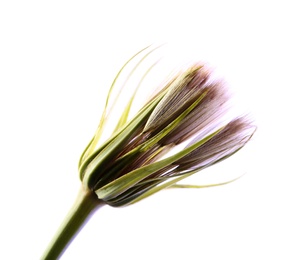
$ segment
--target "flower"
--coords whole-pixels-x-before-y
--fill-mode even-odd
[[[209,70],[203,64],[197,63],[193,64],[187,69],[179,72],[165,84],[160,87],[131,119],[129,117],[136,94],[143,80],[155,64],[146,71],[139,82],[134,86],[134,90],[118,121],[110,137],[102,143],[100,141],[106,124],[117,101],[110,98],[120,76],[129,65],[143,53],[145,53],[133,68],[126,79],[125,84],[121,85],[121,91],[128,84],[128,80],[151,53],[157,49],[145,48],[130,59],[121,69],[112,83],[98,128],[94,136],[84,151],[79,161],[79,169],[82,188],[76,201],[69,213],[43,255],[42,259],[58,259],[88,219],[100,206],[107,205],[117,207],[132,204],[168,187],[181,187],[177,182],[227,158],[242,148],[250,139],[256,129],[246,117],[233,117],[229,120],[225,120],[227,116],[229,97],[228,92],[221,81],[213,81]],[[121,97],[118,92],[117,97]]]
[[[83,154],[79,165],[81,179],[85,188],[95,192],[100,200],[112,206],[121,206],[128,205],[171,185],[180,180],[193,174],[230,156],[243,147],[250,139],[256,128],[244,117],[234,118],[227,123],[223,123],[222,118],[226,115],[229,96],[223,83],[219,81],[212,81],[210,72],[204,65],[197,63],[191,65],[187,70],[180,72],[161,88],[140,110],[132,120],[127,119],[131,104],[127,105],[126,115],[122,115],[117,131],[101,146],[93,151],[89,150],[96,138],[93,139]],[[172,155],[165,156],[174,148],[191,138],[195,138],[183,150]],[[104,111],[101,124],[107,116]],[[153,49],[144,56],[142,60],[153,51]]]

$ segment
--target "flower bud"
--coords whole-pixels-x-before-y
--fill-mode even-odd
[[[120,119],[116,132],[101,147],[89,153],[90,146],[97,138],[93,139],[83,155],[80,164],[81,178],[85,187],[95,192],[99,199],[112,206],[121,206],[135,202],[181,180],[200,170],[216,163],[230,156],[240,149],[248,142],[255,130],[253,126],[243,117],[235,118],[225,125],[221,119],[226,114],[229,96],[225,87],[220,81],[212,81],[210,71],[198,62],[185,71],[179,73],[157,92],[132,119],[128,121],[128,114],[132,103],[128,104]],[[183,142],[192,139],[185,148],[174,153],[173,149]],[[142,58],[140,62],[152,52],[151,50]],[[108,117],[105,113],[102,118]]]

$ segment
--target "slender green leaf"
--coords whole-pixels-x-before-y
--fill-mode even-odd
[[[195,171],[184,175],[172,178],[171,178],[160,185],[158,185],[152,188],[145,192],[141,195],[135,199],[131,200],[129,204],[133,204],[150,196],[158,192],[159,191],[167,188],[186,178],[199,171]]]
[[[206,188],[220,186],[228,184],[233,182],[237,180],[243,176],[239,176],[239,177],[233,179],[225,182],[217,183],[213,184],[199,185],[195,185],[181,184],[177,184],[177,183],[170,186],[167,188],[186,188],[191,189]]]
[[[220,186],[228,184],[233,182],[242,177],[243,175],[229,181],[219,183],[215,184],[201,185],[191,185],[177,184],[177,182],[178,182],[200,171],[199,170],[199,169],[196,170],[188,173],[178,177],[176,177],[167,181],[160,185],[154,187],[145,192],[141,195],[139,196],[135,199],[131,200],[128,204],[133,204],[150,196],[164,189],[171,188],[204,188]]]

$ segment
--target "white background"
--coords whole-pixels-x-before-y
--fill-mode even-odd
[[[198,184],[211,182],[210,176],[218,176],[221,181],[246,172],[243,178],[229,185],[209,189],[164,191],[138,204],[125,208],[104,207],[95,215],[69,248],[62,259],[232,259],[300,259],[299,166],[299,27],[300,23],[298,1],[162,1],[4,1],[0,2],[0,150],[1,170],[0,259],[39,259],[43,251],[73,202],[80,186],[77,170],[77,161],[83,149],[95,131],[103,104],[102,100],[114,75],[127,58],[145,46],[154,42],[171,42],[180,49],[180,54],[192,52],[208,61],[224,75],[227,81],[244,99],[256,119],[258,130],[252,142],[237,156],[198,175],[189,181]]]

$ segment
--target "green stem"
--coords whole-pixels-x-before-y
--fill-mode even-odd
[[[104,205],[102,201],[97,198],[96,194],[90,191],[87,191],[82,188],[73,206],[66,217],[53,239],[49,245],[41,259],[42,260],[55,260],[59,258],[63,253],[88,220],[97,209]]]

